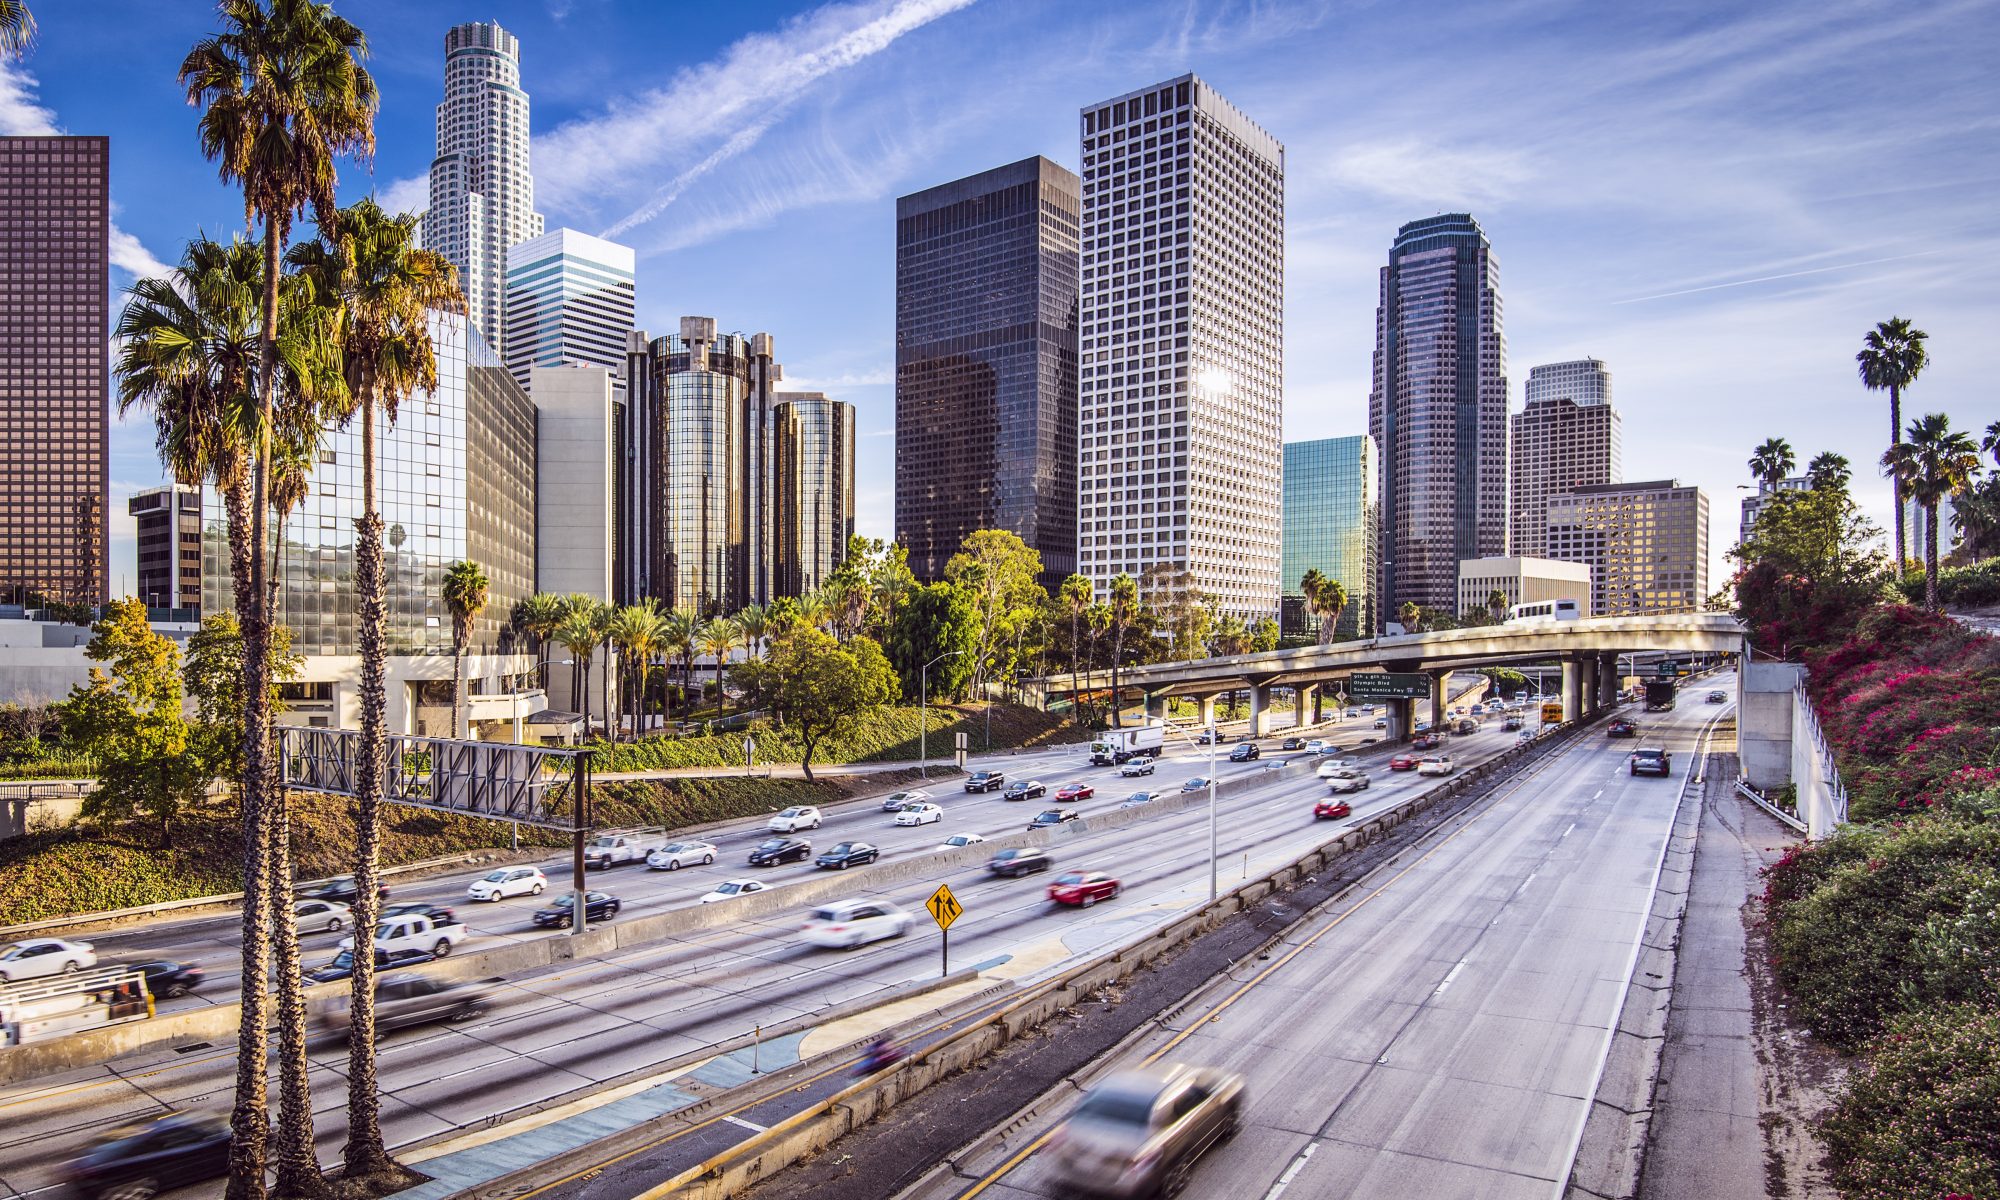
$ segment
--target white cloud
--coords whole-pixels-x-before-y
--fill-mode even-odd
[[[144,247],[135,236],[113,224],[109,234],[109,257],[112,265],[138,276],[159,276],[165,274],[171,269]]]
[[[785,391],[820,391],[832,393],[854,388],[891,386],[894,382],[894,368],[887,364],[858,372],[848,372],[826,377],[786,377],[783,381]]]
[[[1366,190],[1402,203],[1478,209],[1495,208],[1512,198],[1536,173],[1530,157],[1521,151],[1492,147],[1459,147],[1442,145],[1414,138],[1354,144],[1341,149],[1320,176],[1339,185]]]
[[[384,210],[392,214],[402,213],[421,214],[429,207],[429,182],[428,175],[394,180],[381,190],[377,197],[378,202]]]

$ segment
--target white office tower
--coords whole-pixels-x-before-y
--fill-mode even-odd
[[[529,97],[520,87],[518,39],[494,23],[471,23],[454,26],[446,35],[445,100],[437,107],[437,153],[430,170],[430,206],[423,217],[423,245],[443,254],[457,266],[471,321],[497,353],[504,344],[505,272],[509,247],[543,233],[543,218],[536,212],[529,154]]]
[[[635,250],[564,227],[510,246],[507,255],[504,359],[517,381],[527,389],[533,367],[565,365],[601,366],[612,372],[615,400],[624,403],[627,343],[635,321]]]
[[[1114,576],[1131,573],[1151,599],[1184,587],[1205,594],[1215,611],[1256,619],[1276,615],[1279,600],[1282,487],[1283,146],[1196,77],[1187,75],[1086,108],[1081,113],[1082,200],[1078,568],[1104,596]]]

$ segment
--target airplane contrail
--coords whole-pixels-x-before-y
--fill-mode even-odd
[[[1624,305],[1780,280],[1850,269],[1934,255],[1939,251],[1926,251],[1915,253],[1765,276],[1673,291],[1611,302],[1615,305]]]

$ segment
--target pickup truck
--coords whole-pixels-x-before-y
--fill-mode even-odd
[[[447,957],[457,945],[469,936],[469,930],[447,909],[438,909],[434,914],[404,913],[388,916],[378,923],[374,932],[373,945],[380,952],[415,950],[427,952],[438,958]],[[341,941],[339,949],[353,949],[356,939],[349,937]]]
[[[664,827],[640,829],[609,831],[599,834],[585,850],[586,869],[603,869],[623,863],[644,862],[648,854],[661,843],[665,835]]]

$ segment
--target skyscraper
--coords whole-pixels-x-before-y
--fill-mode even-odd
[[[134,520],[136,535],[136,569],[134,594],[150,608],[199,611],[201,575],[201,488],[171,483],[165,486],[139,491],[128,499],[128,513]]]
[[[527,389],[532,366],[577,365],[602,366],[612,371],[614,396],[624,404],[627,342],[635,320],[635,252],[630,248],[564,227],[510,246],[507,251],[505,327],[505,359],[518,384]]]
[[[1103,593],[1118,574],[1180,581],[1208,597],[1216,610],[1255,619],[1273,615],[1279,600],[1282,452],[1284,153],[1282,145],[1198,78],[1187,75],[1084,108],[1080,115],[1083,210],[1079,449],[1079,570]]]
[[[1708,559],[1709,499],[1699,489],[1670,480],[1585,486],[1548,499],[1548,558],[1589,565],[1593,616],[1698,611],[1708,595]]]
[[[529,97],[521,87],[518,39],[494,23],[467,23],[452,27],[446,34],[445,100],[437,107],[437,153],[430,168],[430,205],[422,220],[424,246],[442,253],[457,266],[470,322],[496,351],[504,345],[505,278],[510,246],[543,234],[543,217],[535,211],[529,152]]]
[[[1311,569],[1341,583],[1348,593],[1348,604],[1335,625],[1339,632],[1349,635],[1373,633],[1376,628],[1377,545],[1380,523],[1376,451],[1371,437],[1357,436],[1286,443],[1283,448],[1282,604],[1280,629],[1285,636],[1315,635],[1319,627],[1300,589],[1300,582]]]
[[[1580,487],[1615,482],[1621,477],[1621,421],[1611,402],[1611,376],[1600,360],[1588,359],[1532,367],[1526,387],[1526,407],[1510,418],[1511,521],[1510,552],[1513,556],[1541,557],[1546,551],[1548,497]]]
[[[24,604],[38,599],[93,604],[107,599],[106,498],[108,494],[108,335],[109,249],[108,139],[100,136],[0,137],[0,293],[0,604]]]
[[[897,206],[897,376],[895,530],[918,579],[937,580],[967,534],[982,528],[1008,528],[1041,554],[1045,583],[1056,583],[1075,569],[1079,181],[1072,172],[1037,156],[902,197]]]
[[[1503,556],[1507,540],[1507,387],[1497,266],[1485,234],[1469,214],[1446,214],[1401,226],[1381,275],[1369,427],[1380,449],[1383,471],[1381,612],[1393,615],[1405,601],[1449,611],[1455,603],[1457,566],[1461,560]]]
[[[854,407],[850,404],[830,399],[820,393],[775,393],[773,408],[773,591],[778,596],[800,595],[823,586],[845,557],[847,541],[855,532],[854,481]]]

